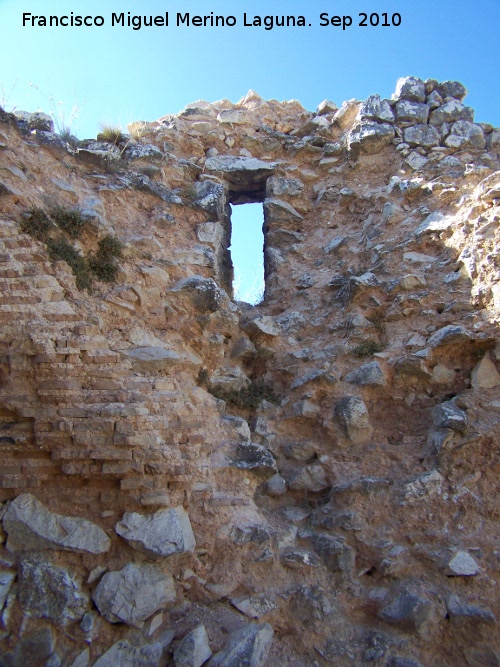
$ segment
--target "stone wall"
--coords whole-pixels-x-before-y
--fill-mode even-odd
[[[132,665],[293,667],[370,664],[393,666],[500,665],[498,583],[499,361],[500,129],[474,121],[463,84],[400,79],[393,99],[322,103],[313,114],[296,102],[265,101],[252,91],[238,103],[197,101],[175,116],[129,125],[130,134],[78,142],[54,134],[49,116],[0,111],[0,417],[2,526],[0,554],[1,649],[5,665]],[[264,203],[266,297],[257,307],[232,300],[230,203]]]

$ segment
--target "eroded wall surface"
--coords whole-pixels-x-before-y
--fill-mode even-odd
[[[475,121],[458,82],[421,81],[410,77],[399,81],[393,99],[322,103],[314,114],[294,102],[265,101],[252,91],[237,104],[196,102],[177,115],[129,126],[130,134],[77,143],[55,135],[49,118],[39,114],[0,114],[0,420],[2,525],[0,559],[1,648],[5,665],[242,666],[417,665],[498,665],[500,661],[498,585],[500,573],[498,499],[500,394],[499,273],[500,129]],[[264,202],[266,297],[257,307],[232,300],[229,203]],[[114,240],[115,256],[105,257],[103,239]]]

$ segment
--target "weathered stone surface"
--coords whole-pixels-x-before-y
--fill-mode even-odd
[[[437,232],[437,233],[445,231],[449,229],[456,223],[454,216],[446,215],[439,211],[435,211],[427,216],[418,228],[416,229],[415,234],[419,236],[425,233]]]
[[[127,146],[123,152],[123,157],[131,161],[144,159],[148,158],[159,159],[163,158],[163,153],[158,147],[153,144],[147,144],[135,143]]]
[[[360,107],[358,117],[361,122],[364,120],[375,120],[379,122],[394,123],[395,117],[391,107],[387,100],[381,100],[379,95],[372,95],[363,102]]]
[[[448,563],[446,570],[449,576],[474,576],[480,573],[480,568],[472,556],[467,551],[458,551]]]
[[[186,635],[174,652],[175,667],[201,667],[212,655],[206,630],[204,624],[200,624]]]
[[[65,625],[70,622],[81,619],[89,607],[89,598],[87,593],[83,591],[78,581],[65,569],[54,565],[50,562],[39,557],[31,557],[22,559],[19,565],[19,600],[24,611],[35,617],[48,619],[59,625]]]
[[[196,544],[188,514],[183,506],[170,509],[160,510],[152,515],[143,515],[133,512],[126,513],[121,520],[115,527],[116,532],[134,548],[150,556],[165,557],[177,553],[194,550]]]
[[[317,115],[321,115],[334,114],[338,109],[337,105],[333,102],[329,100],[323,100],[318,106],[316,112]]]
[[[470,335],[465,328],[459,325],[448,325],[437,330],[428,340],[427,345],[431,348],[436,348],[463,343],[470,340]]]
[[[237,366],[225,366],[218,369],[210,376],[209,380],[211,385],[220,389],[228,391],[240,391],[250,385],[250,381],[244,372]]]
[[[251,334],[264,334],[270,336],[279,336],[281,333],[281,329],[278,322],[272,316],[260,315],[251,320],[243,326],[244,330]]]
[[[395,92],[392,99],[401,100],[409,100],[415,102],[424,102],[426,94],[425,83],[420,79],[413,76],[409,76],[398,79]]]
[[[200,276],[190,276],[190,277],[182,279],[172,288],[172,292],[186,293],[190,295],[194,307],[201,312],[216,312],[221,306],[224,296],[224,294],[213,279]]]
[[[457,595],[450,595],[446,602],[449,615],[452,621],[457,625],[484,623],[490,625],[496,625],[496,618],[493,612],[488,608],[470,604],[462,599]]]
[[[303,220],[303,216],[290,204],[286,201],[274,198],[264,200],[264,208],[266,224],[273,223],[295,223]]]
[[[387,623],[398,626],[410,631],[419,631],[425,622],[429,620],[432,614],[432,602],[426,597],[404,587],[391,603],[379,612],[379,617]]]
[[[452,99],[433,111],[430,115],[429,122],[432,126],[441,127],[445,123],[453,123],[457,121],[473,121],[473,110],[469,107],[462,105],[459,101]]]
[[[396,123],[404,126],[420,124],[426,124],[429,113],[429,107],[425,104],[405,100],[397,103],[396,106]]]
[[[352,130],[349,135],[349,146],[352,151],[359,152],[369,155],[374,155],[379,153],[387,146],[391,144],[394,137],[394,128],[390,125],[386,123],[363,123]]]
[[[231,604],[244,614],[250,618],[255,618],[257,619],[273,611],[279,607],[275,602],[263,596],[255,597],[241,596],[236,598],[231,598]]]
[[[176,595],[173,577],[156,565],[139,563],[135,564],[130,563],[120,570],[104,574],[98,585],[94,591],[92,597],[101,614],[111,623],[125,623],[129,625],[138,625],[157,611],[166,607],[175,601]]]
[[[136,174],[134,178],[134,182],[137,189],[147,192],[159,198],[165,202],[175,204],[182,204],[182,199],[173,191],[158,181],[153,181],[147,176],[143,174]],[[81,149],[78,153],[82,153]]]
[[[444,480],[443,477],[437,470],[433,470],[420,476],[404,485],[403,491],[406,502],[413,503],[419,501],[428,500],[434,496],[438,496],[442,494],[442,488]]]
[[[450,133],[444,142],[447,147],[463,150],[464,149],[483,150],[486,145],[486,140],[481,126],[465,120],[459,120],[452,125]]]
[[[452,401],[446,401],[435,407],[433,411],[433,423],[438,428],[448,428],[464,434],[468,427],[468,419],[466,413],[455,405]]]
[[[175,350],[159,346],[141,346],[143,347],[131,348],[126,350],[122,350],[122,354],[130,359],[137,368],[146,370],[155,371],[161,370],[172,365],[201,365],[201,360],[192,353],[181,353]]]
[[[16,577],[16,573],[12,571],[0,569],[0,612],[3,610],[6,600],[12,585]]]
[[[348,438],[355,444],[365,444],[371,437],[373,429],[371,425],[368,410],[363,400],[360,398],[352,396],[346,396],[338,402],[334,410],[335,418]]]
[[[471,375],[472,385],[475,390],[485,390],[490,389],[500,384],[500,375],[497,370],[495,364],[487,353],[474,368]]]
[[[240,630],[232,633],[225,649],[215,655],[208,664],[208,667],[264,667],[270,650],[274,634],[272,627],[268,624],[259,625],[254,624],[246,626]]]
[[[63,516],[49,511],[43,504],[30,494],[22,494],[11,502],[3,518],[3,526],[8,535],[7,549],[12,552],[20,550],[33,549],[39,549],[66,550],[85,553],[100,554],[109,550],[111,542],[105,531],[91,522],[81,518]]]
[[[259,473],[270,476],[277,472],[276,462],[271,452],[261,445],[249,442],[239,444],[233,449],[230,466],[243,470],[253,471]]]
[[[266,198],[278,198],[283,195],[288,196],[297,196],[301,195],[304,189],[304,183],[298,179],[286,179],[282,177],[272,176],[266,180]]]
[[[266,484],[266,493],[271,496],[280,496],[286,493],[287,487],[286,481],[280,474],[276,474],[269,479]]]
[[[54,653],[56,641],[52,628],[45,626],[20,638],[17,642],[15,648],[2,656],[6,667],[30,666],[37,667],[44,665],[49,665],[48,661]]]
[[[117,642],[112,646],[94,663],[94,667],[160,667],[164,646],[159,642],[136,647],[126,639]]]
[[[354,566],[356,553],[354,549],[347,544],[343,538],[335,537],[325,534],[317,534],[313,536],[313,545],[316,552],[325,564],[328,569],[334,572],[343,572],[350,573]]]
[[[361,386],[384,386],[386,382],[384,374],[380,365],[376,360],[365,364],[347,374],[344,378],[344,381]]]
[[[330,485],[327,475],[324,469],[319,463],[315,465],[307,466],[298,471],[289,482],[288,485],[291,490],[306,490],[312,492],[321,492],[328,488]]]
[[[432,125],[422,124],[417,124],[404,129],[404,141],[411,146],[421,146],[425,148],[431,148],[440,145],[441,139],[440,133]]]
[[[211,215],[215,221],[222,219],[224,208],[224,196],[223,185],[209,180],[196,182],[191,186],[194,191],[192,197],[193,203]]]
[[[271,175],[277,165],[275,162],[267,162],[254,158],[239,156],[219,156],[208,158],[205,164],[205,168],[209,171],[222,173],[231,183],[244,185],[248,184],[249,180],[255,181],[257,179],[264,181],[267,176]]]
[[[457,81],[446,81],[441,83],[437,85],[437,90],[443,98],[452,97],[461,101],[465,98],[468,92],[465,86],[461,83]]]
[[[283,551],[280,555],[280,562],[286,567],[295,570],[303,569],[305,567],[317,567],[319,563],[317,556],[313,553],[302,549],[288,548]]]

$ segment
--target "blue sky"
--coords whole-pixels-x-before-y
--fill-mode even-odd
[[[81,0],[22,0],[0,0],[0,104],[30,110],[41,108],[49,112],[52,98],[55,112],[69,122],[74,105],[80,110],[72,128],[80,138],[94,136],[102,123],[125,126],[133,120],[153,120],[168,113],[177,113],[188,103],[202,98],[212,102],[225,97],[237,102],[251,88],[265,98],[296,99],[312,111],[325,97],[339,103],[348,98],[364,99],[373,92],[390,97],[398,77],[411,74],[424,78],[459,79],[471,90],[466,102],[476,108],[476,120],[500,126],[500,0],[413,0],[291,0],[287,2],[256,0]],[[98,28],[22,27],[22,12],[38,15],[68,15],[71,11],[76,15],[104,16],[105,26]],[[236,16],[236,28],[174,27],[176,12],[202,15],[211,13]],[[111,25],[111,14],[131,11],[132,15],[164,15],[168,10],[171,26],[134,30]],[[263,29],[243,26],[244,11],[250,21],[255,15],[304,15],[312,27]],[[399,27],[358,27],[359,13],[401,13],[402,21]],[[347,29],[319,26],[319,14],[353,16],[353,26]]]

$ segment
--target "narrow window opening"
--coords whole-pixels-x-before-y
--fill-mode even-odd
[[[254,305],[260,303],[264,297],[264,240],[263,229],[264,215],[262,203],[250,203],[252,204],[231,205],[231,240],[230,251],[234,269],[233,290],[235,300],[242,301]]]

